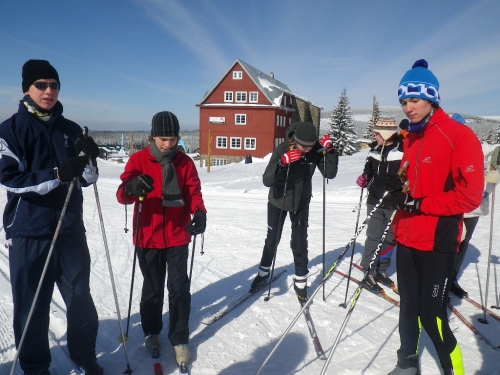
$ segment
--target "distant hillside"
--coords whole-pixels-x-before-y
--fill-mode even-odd
[[[466,120],[466,124],[472,129],[481,140],[485,140],[490,130],[495,131],[500,125],[500,116],[484,116],[484,117],[459,113]],[[361,139],[371,118],[372,108],[368,107],[366,108],[352,108],[356,130],[358,137]],[[397,124],[406,117],[399,106],[381,106],[379,107],[382,117],[390,117],[395,119]],[[331,115],[331,111],[323,111],[321,118],[321,132],[327,132]]]

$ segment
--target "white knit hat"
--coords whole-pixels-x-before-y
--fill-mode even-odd
[[[374,133],[379,133],[384,140],[386,141],[394,135],[398,130],[398,128],[394,119],[381,119],[374,125],[373,130]]]

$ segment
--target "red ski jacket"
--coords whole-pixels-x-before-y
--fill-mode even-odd
[[[411,195],[415,198],[424,198],[421,205],[421,214],[414,214],[399,210],[394,218],[394,231],[397,242],[409,247],[424,251],[452,252],[458,250],[462,229],[463,213],[469,212],[480,206],[484,184],[483,155],[480,142],[470,128],[451,119],[442,109],[438,109],[431,118],[422,133],[409,133],[404,143],[402,165],[408,160],[407,176]]]
[[[162,249],[189,244],[192,237],[186,232],[186,225],[191,221],[191,214],[195,213],[198,208],[206,213],[201,191],[201,185],[195,165],[190,157],[181,152],[177,153],[173,161],[185,205],[180,207],[163,207],[162,202],[162,167],[151,154],[148,147],[135,153],[130,157],[120,178],[122,182],[119,187],[116,194],[118,202],[122,204],[130,204],[135,203],[133,225],[133,240],[135,245],[141,248],[156,249]],[[125,186],[132,178],[144,174],[150,175],[154,181],[154,189],[142,202],[142,209],[138,239],[136,244],[138,204],[139,200],[137,196],[128,196],[125,191]]]

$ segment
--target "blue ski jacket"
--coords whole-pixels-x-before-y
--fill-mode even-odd
[[[74,143],[83,130],[80,126],[62,116],[63,108],[60,102],[55,104],[50,120],[46,122],[39,119],[33,114],[29,112],[21,99],[17,113],[0,124],[0,185],[7,190],[7,203],[4,210],[3,223],[7,239],[22,237],[33,237],[45,235],[52,235],[55,231],[71,183],[62,181],[57,178],[55,169],[62,166],[69,158],[79,155]],[[77,179],[60,229],[60,233],[70,233],[84,230],[83,217],[83,203],[82,186],[88,186],[93,183],[91,167],[87,166],[81,177]],[[97,170],[94,166],[94,176],[98,176]]]

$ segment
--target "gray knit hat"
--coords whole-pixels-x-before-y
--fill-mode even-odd
[[[179,123],[177,117],[172,113],[168,111],[164,111],[158,113],[154,115],[152,119],[152,123],[151,136],[156,137],[172,137],[170,136],[178,137],[180,129]]]
[[[317,140],[317,131],[316,126],[309,122],[300,122],[296,128],[293,136],[295,141],[302,146],[306,147],[310,147],[314,146]]]

